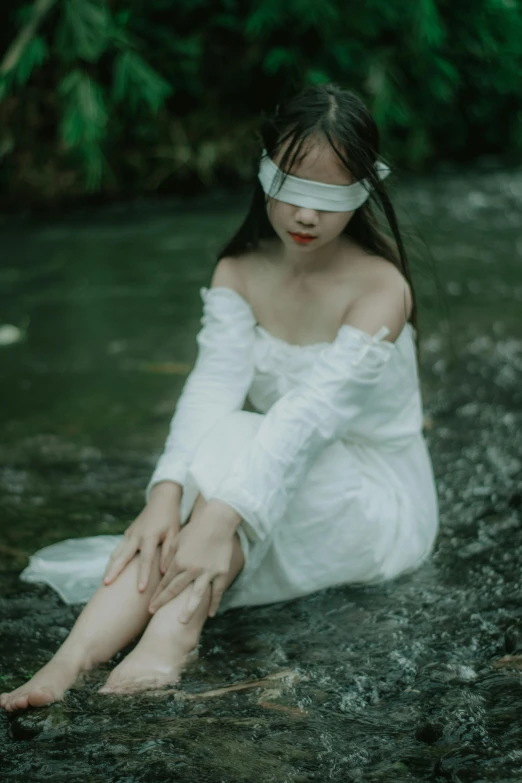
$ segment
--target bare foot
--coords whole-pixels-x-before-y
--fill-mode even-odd
[[[62,699],[65,692],[76,680],[81,670],[80,666],[75,662],[66,659],[54,657],[27,682],[22,686],[8,693],[0,693],[0,706],[10,712],[16,710],[26,709],[30,706],[35,707],[40,707]]]
[[[139,644],[111,673],[103,687],[97,691],[102,694],[120,693],[124,694],[147,690],[153,690],[166,685],[172,685],[178,682],[182,671],[188,663],[198,657],[198,648],[186,651],[181,648],[176,651],[169,649],[167,656],[164,651],[140,650]]]
[[[111,693],[134,693],[138,691],[159,689],[167,685],[175,685],[180,679],[181,673],[188,663],[198,657],[198,645],[202,627],[206,619],[210,597],[210,588],[188,623],[182,623],[179,618],[186,608],[192,589],[190,584],[180,593],[157,610],[150,619],[138,644],[132,651],[111,673],[106,683],[98,692],[102,694]]]

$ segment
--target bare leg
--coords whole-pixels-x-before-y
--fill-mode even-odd
[[[176,597],[160,608],[152,617],[139,643],[119,665],[112,671],[106,683],[99,692],[104,693],[128,693],[175,683],[179,680],[181,672],[188,661],[197,656],[197,647],[202,629],[207,617],[211,591],[209,587],[200,605],[188,623],[181,623],[178,619],[190,594],[190,585]],[[229,587],[244,566],[244,558],[238,535],[235,533],[233,554],[226,587]],[[193,509],[193,514],[198,513],[207,504],[200,495]]]
[[[78,617],[69,635],[52,659],[24,685],[11,692],[0,694],[0,706],[9,711],[35,706],[41,706],[62,698],[64,693],[76,680],[81,672],[89,669],[99,663],[107,661],[143,631],[151,616],[148,610],[150,600],[162,576],[159,569],[159,547],[154,559],[148,586],[141,594],[137,587],[139,558],[137,554],[112,584],[100,586]]]

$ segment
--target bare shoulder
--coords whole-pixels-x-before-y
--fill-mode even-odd
[[[411,288],[402,273],[396,266],[386,259],[378,257],[372,257],[371,264],[367,264],[360,295],[349,305],[344,315],[343,323],[356,327],[373,336],[384,324],[390,331],[385,339],[394,342],[402,331],[404,326],[411,314],[413,303]]]
[[[243,296],[245,287],[244,278],[242,267],[242,257],[225,256],[220,259],[215,267],[211,282],[211,288],[222,287],[231,288]]]

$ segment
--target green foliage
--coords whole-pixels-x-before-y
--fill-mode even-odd
[[[55,46],[60,55],[60,59],[71,62],[80,59],[93,63],[99,60],[101,56],[111,45],[113,30],[114,25],[108,8],[104,0],[61,0],[62,11],[55,39]]]
[[[70,72],[61,82],[59,86],[59,94],[64,98],[64,111],[62,119],[62,138],[66,147],[73,148],[78,146],[85,142],[91,144],[96,142],[103,138],[107,121],[107,111],[105,105],[103,89],[86,73],[77,69]]]
[[[127,29],[131,16],[129,8],[112,14],[107,0],[38,0],[31,6],[25,6],[15,15],[20,26],[18,37],[7,56],[7,65],[3,68],[0,96],[4,100],[27,82],[35,70],[51,58],[52,72],[60,105],[56,120],[61,149],[74,156],[82,168],[85,190],[98,191],[110,173],[103,150],[110,141],[110,117],[114,116],[116,104],[124,103],[129,116],[140,109],[154,117],[172,91],[170,85],[138,51],[140,43],[138,36],[129,34]]]
[[[172,91],[171,86],[136,52],[128,50],[123,52],[117,57],[114,68],[113,97],[116,102],[126,101],[132,111],[136,111],[143,102],[153,112],[157,112]]]
[[[48,58],[49,54],[48,47],[45,39],[39,36],[35,36],[28,43],[22,52],[16,69],[13,74],[13,79],[17,86],[22,86],[28,81],[34,68],[41,66]]]
[[[61,138],[66,149],[76,149],[81,157],[84,169],[87,190],[96,190],[102,180],[105,166],[101,143],[105,137],[108,118],[103,88],[85,72],[79,69],[74,69],[59,84],[58,91],[63,100],[63,111],[61,119]]]
[[[381,132],[383,154],[399,165],[419,170],[440,158],[469,159],[478,155],[522,152],[522,106],[519,85],[522,62],[522,8],[518,0],[368,0],[364,4],[350,0],[153,0],[143,3],[121,0],[36,0],[14,10],[3,33],[6,51],[0,74],[0,148],[6,156],[4,183],[31,180],[21,166],[37,168],[40,154],[64,174],[54,178],[64,192],[108,189],[117,192],[174,187],[191,182],[211,187],[220,176],[240,179],[250,175],[256,118],[286,95],[305,85],[334,81],[359,93],[371,107]],[[47,148],[44,155],[39,139],[44,125]],[[55,128],[54,145],[47,129]]]

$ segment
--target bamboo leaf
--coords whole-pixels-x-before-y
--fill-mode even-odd
[[[14,80],[18,85],[22,85],[26,83],[30,77],[33,70],[43,64],[44,61],[48,59],[49,54],[47,44],[41,36],[37,36],[29,41],[22,54],[15,68],[13,76]]]
[[[416,43],[433,48],[438,47],[444,41],[445,33],[436,5],[435,0],[417,0],[415,5],[416,11]]]
[[[102,88],[87,74],[77,68],[66,76],[59,85],[59,93],[64,103],[64,113],[62,117],[61,137],[66,148],[73,148],[101,141],[105,136],[108,117]]]
[[[107,168],[102,149],[102,143],[105,138],[108,118],[103,89],[87,74],[79,69],[75,69],[64,78],[59,86],[59,92],[64,104],[61,126],[61,136],[64,147],[77,154],[81,161],[87,190],[92,191],[98,190],[102,182],[104,174]]]
[[[296,65],[297,61],[296,52],[287,48],[279,47],[275,47],[268,52],[263,61],[263,70],[268,73],[275,74],[287,67],[292,67]]]
[[[323,70],[317,69],[308,69],[305,74],[305,82],[309,84],[324,84],[330,82],[331,78],[329,74]]]
[[[376,122],[385,131],[394,126],[406,127],[411,124],[412,119],[410,110],[406,102],[405,92],[401,87],[398,70],[392,67],[388,58],[382,58],[372,63],[367,80],[367,88],[373,97],[372,109]]]
[[[26,22],[8,48],[0,64],[0,75],[4,85],[9,81],[12,74],[15,70],[18,63],[24,54],[26,48],[35,36],[38,28],[45,16],[51,11],[57,0],[36,0],[29,13]]]
[[[253,13],[247,18],[245,26],[245,33],[246,37],[251,39],[265,36],[273,31],[282,25],[287,15],[286,5],[278,0],[265,0],[259,3]]]
[[[105,3],[101,0],[63,0],[62,7],[63,8],[61,21],[56,35],[56,45],[62,56],[68,60],[80,58],[90,62],[96,62],[109,45],[113,31],[112,19]]]
[[[136,52],[129,50],[119,55],[115,61],[113,81],[113,98],[117,103],[126,100],[133,111],[137,110],[141,103],[145,103],[153,112],[157,112],[168,96],[172,93],[172,89],[168,82],[155,70]]]

